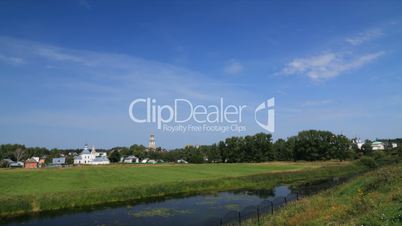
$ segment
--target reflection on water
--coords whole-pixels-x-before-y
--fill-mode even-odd
[[[40,216],[32,216],[18,219],[6,223],[10,225],[47,225],[51,226],[74,225],[203,225],[210,219],[218,219],[223,216],[249,208],[251,206],[256,206],[260,205],[268,200],[281,200],[287,196],[293,195],[288,186],[279,186],[271,190],[266,190],[252,191],[248,190],[228,192],[221,192],[213,194],[203,195],[198,195],[189,197],[175,198],[132,205],[99,208],[95,209],[70,212],[59,212],[54,215],[47,214]],[[308,185],[303,189],[307,190]]]

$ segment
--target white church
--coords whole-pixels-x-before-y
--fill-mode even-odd
[[[80,154],[80,155],[75,157],[74,160],[74,164],[78,165],[79,164],[97,165],[110,164],[110,162],[107,156],[106,152],[96,152],[95,148],[93,145],[91,152],[89,149],[87,144],[86,146],[85,144],[84,149]]]

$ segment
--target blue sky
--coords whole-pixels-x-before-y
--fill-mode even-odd
[[[168,148],[179,147],[188,144],[209,144],[233,135],[246,135],[264,131],[251,118],[244,120],[248,131],[241,133],[199,133],[171,134],[157,130],[155,125],[133,123],[126,112],[130,103],[135,98],[154,97],[162,104],[170,104],[174,98],[186,98],[197,104],[217,104],[221,96],[230,104],[254,106],[271,97],[275,97],[276,126],[273,138],[285,138],[305,129],[323,129],[363,139],[401,137],[402,127],[402,2],[398,1],[297,1],[78,1],[6,1],[0,1],[0,143],[21,143],[31,146],[60,147],[81,147],[85,142],[106,148],[120,145],[147,144],[149,133],[155,133],[157,145]]]

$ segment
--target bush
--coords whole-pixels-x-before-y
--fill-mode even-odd
[[[376,150],[377,151],[372,151],[374,152],[370,155],[376,160],[377,160],[386,156],[386,153],[384,151]]]
[[[352,198],[352,208],[348,211],[352,214],[357,214],[361,213],[368,212],[374,208],[375,206],[375,204],[373,200],[369,198],[368,193],[364,192],[362,189],[358,189],[357,194],[355,194]]]
[[[5,168],[9,167],[9,162],[8,162],[4,160],[0,160],[0,168]]]
[[[370,168],[375,168],[377,167],[377,163],[376,162],[372,157],[364,156],[360,159],[360,163],[361,163],[366,166]]]
[[[376,160],[376,162],[380,165],[385,165],[397,163],[399,162],[399,160],[397,156],[387,155],[381,158]]]

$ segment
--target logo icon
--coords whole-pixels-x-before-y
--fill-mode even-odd
[[[275,102],[275,98],[273,97],[265,101],[258,106],[255,110],[255,120],[258,125],[264,129],[272,133],[274,132],[275,128],[275,112],[274,108]],[[266,122],[260,122],[257,118],[257,112],[259,112],[264,110],[266,109],[267,111],[267,118]]]

